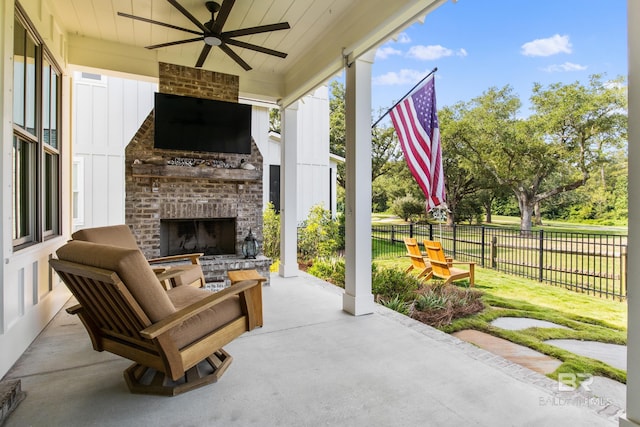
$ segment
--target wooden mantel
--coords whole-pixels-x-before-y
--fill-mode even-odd
[[[193,167],[187,166],[165,165],[143,164],[134,164],[132,167],[132,177],[139,177],[170,178],[202,179],[232,181],[255,181],[263,179],[261,170],[248,170],[237,168],[233,169],[204,166],[197,166]]]

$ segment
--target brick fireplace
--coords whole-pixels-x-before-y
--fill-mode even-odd
[[[246,259],[241,255],[243,242],[250,228],[258,241],[262,243],[262,196],[263,192],[262,171],[262,156],[253,141],[250,154],[210,153],[154,149],[154,116],[151,112],[125,150],[125,175],[126,179],[125,220],[132,230],[143,253],[149,258],[179,253],[204,252],[201,262],[205,278],[211,287],[219,288],[225,283],[227,270],[254,269],[267,278],[271,260],[260,255],[255,259]],[[232,102],[238,102],[239,77],[165,63],[159,63],[159,92]],[[240,168],[243,161],[255,167],[251,169]]]

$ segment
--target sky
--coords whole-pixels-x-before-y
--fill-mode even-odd
[[[424,23],[416,23],[378,49],[372,72],[372,105],[374,119],[400,99],[436,66],[436,92],[438,108],[479,97],[491,87],[500,88],[510,85],[523,104],[520,116],[529,116],[529,99],[534,83],[540,83],[545,87],[554,83],[580,83],[587,85],[591,74],[603,74],[605,80],[627,75],[627,21],[626,0],[456,0],[449,0],[426,17]]]

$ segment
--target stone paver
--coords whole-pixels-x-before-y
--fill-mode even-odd
[[[508,330],[520,330],[532,327],[547,328],[571,329],[566,326],[547,321],[523,317],[500,317],[491,322],[493,326]]]
[[[546,340],[545,343],[559,347],[563,349],[579,355],[599,360],[621,370],[626,370],[627,363],[626,352],[626,346],[622,345],[603,343],[595,341],[583,341],[571,339]]]
[[[531,349],[491,335],[480,331],[472,330],[463,330],[452,334],[460,339],[474,344],[494,354],[496,354],[508,360],[526,367],[532,370],[543,374],[547,374],[556,370],[562,363],[561,361]]]

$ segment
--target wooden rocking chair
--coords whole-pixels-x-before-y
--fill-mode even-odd
[[[408,273],[415,269],[418,273],[416,277],[424,283],[431,278],[433,274],[431,265],[425,258],[421,252],[416,239],[414,238],[405,238],[404,242],[407,249],[407,255],[411,261],[411,265],[404,272]]]
[[[434,276],[445,280],[444,284],[446,285],[451,283],[456,280],[468,278],[470,286],[474,286],[474,272],[475,262],[460,262],[450,259],[445,256],[444,251],[440,242],[434,241],[424,240],[423,244],[425,248],[428,260],[432,267]],[[469,270],[465,270],[458,268],[452,266],[456,264],[469,264]]]
[[[222,347],[244,333],[262,324],[261,284],[256,280],[243,281],[216,293],[190,286],[179,286],[165,291],[140,250],[80,241],[71,241],[57,251],[58,258],[49,261],[80,304],[66,309],[71,314],[78,315],[90,336],[95,351],[108,351],[135,362],[123,374],[130,391],[134,393],[157,394],[172,396],[218,381],[233,359]]]

